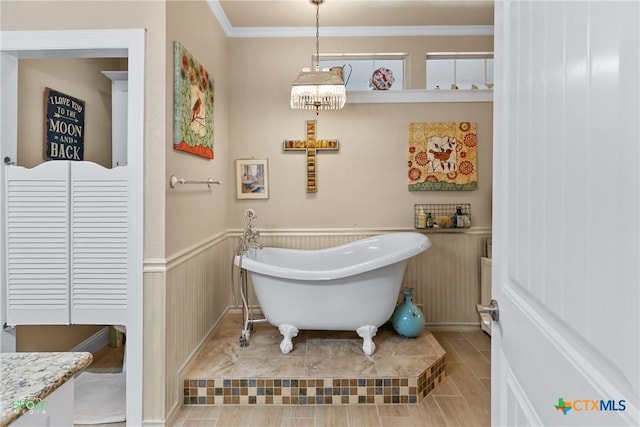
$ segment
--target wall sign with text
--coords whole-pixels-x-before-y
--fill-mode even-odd
[[[85,120],[85,101],[80,100],[52,89],[46,87],[45,94],[45,103],[46,107],[45,124],[45,155],[47,159],[54,160],[74,160],[79,161],[83,160],[84,150]]]

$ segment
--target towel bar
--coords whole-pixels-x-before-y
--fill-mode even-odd
[[[176,176],[172,175],[169,180],[170,186],[171,188],[175,188],[177,184],[206,184],[210,189],[212,184],[216,184],[221,185],[223,181],[210,179],[209,177],[206,181],[200,181],[188,180],[181,178],[177,178]]]

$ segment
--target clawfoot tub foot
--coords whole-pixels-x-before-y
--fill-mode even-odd
[[[296,327],[287,324],[279,325],[279,331],[284,337],[280,345],[281,352],[284,354],[288,354],[293,348],[292,338],[296,337],[299,331]]]
[[[374,352],[376,347],[374,341],[373,343],[372,337],[376,335],[378,328],[375,326],[370,325],[366,325],[361,327],[357,329],[357,333],[363,340],[363,344],[362,348],[365,354],[371,356]]]

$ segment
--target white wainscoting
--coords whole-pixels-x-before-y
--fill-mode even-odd
[[[232,248],[228,237],[226,233],[214,237],[209,241],[198,244],[167,261],[166,325],[166,416],[182,405],[182,373],[187,363],[192,359],[231,303],[230,277]]]
[[[457,233],[432,233],[428,235],[432,243],[431,248],[411,260],[408,264],[404,279],[404,286],[415,287],[414,302],[422,305],[427,327],[431,329],[463,329],[467,327],[477,327],[481,322],[475,306],[480,302],[480,259],[484,253],[486,241],[490,233]]]

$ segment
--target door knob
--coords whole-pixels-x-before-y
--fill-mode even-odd
[[[497,321],[499,320],[499,308],[498,304],[496,300],[492,299],[489,305],[485,305],[479,304],[477,305],[477,309],[478,313],[483,314],[489,314],[492,320]]]

